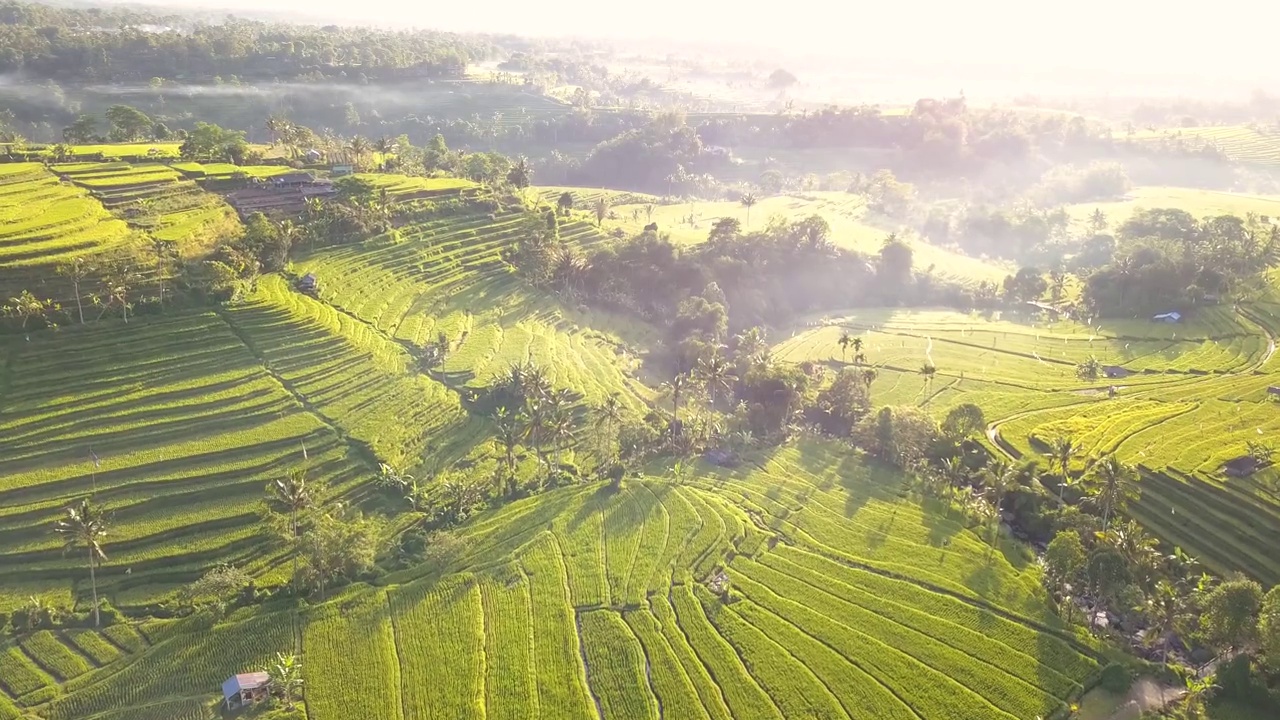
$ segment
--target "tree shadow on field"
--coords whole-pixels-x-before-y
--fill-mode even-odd
[[[921,501],[922,519],[928,530],[928,541],[931,546],[945,548],[949,546],[953,538],[965,529],[964,525],[950,515],[952,510],[950,501],[938,498],[926,497]]]
[[[980,597],[989,598],[997,596],[1003,588],[1003,582],[994,565],[994,557],[988,552],[985,562],[965,578],[965,585],[977,593]]]
[[[843,511],[846,518],[852,518],[872,499],[873,489],[870,476],[874,470],[879,469],[869,461],[863,460],[850,451],[840,461],[835,469],[835,475],[840,486],[846,492]]]

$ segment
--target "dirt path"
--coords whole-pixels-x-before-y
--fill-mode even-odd
[[[1144,713],[1161,708],[1176,700],[1186,693],[1185,688],[1169,685],[1163,685],[1151,678],[1145,677],[1135,681],[1126,694],[1118,696],[1101,689],[1097,689],[1087,694],[1082,700],[1079,716],[1080,720],[1138,720]]]

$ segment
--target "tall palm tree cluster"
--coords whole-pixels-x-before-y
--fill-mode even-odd
[[[503,450],[503,467],[506,472],[499,476],[497,484],[500,493],[507,496],[514,495],[518,488],[516,476],[516,448],[525,444],[533,450],[541,466],[546,470],[539,482],[544,484],[552,466],[548,457],[548,450],[554,451],[558,463],[572,440],[578,423],[573,408],[574,397],[570,390],[554,388],[544,368],[530,361],[512,364],[499,379],[490,394],[495,406],[493,417],[497,430],[497,439]]]

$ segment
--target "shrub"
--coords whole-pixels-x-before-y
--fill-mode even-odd
[[[1114,663],[1104,668],[1100,678],[1100,686],[1109,691],[1118,694],[1127,692],[1132,683],[1132,676],[1128,667]]]

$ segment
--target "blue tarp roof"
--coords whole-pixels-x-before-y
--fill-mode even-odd
[[[259,688],[270,683],[270,675],[266,672],[255,672],[235,675],[227,679],[222,685],[224,699],[232,697],[242,690]]]

